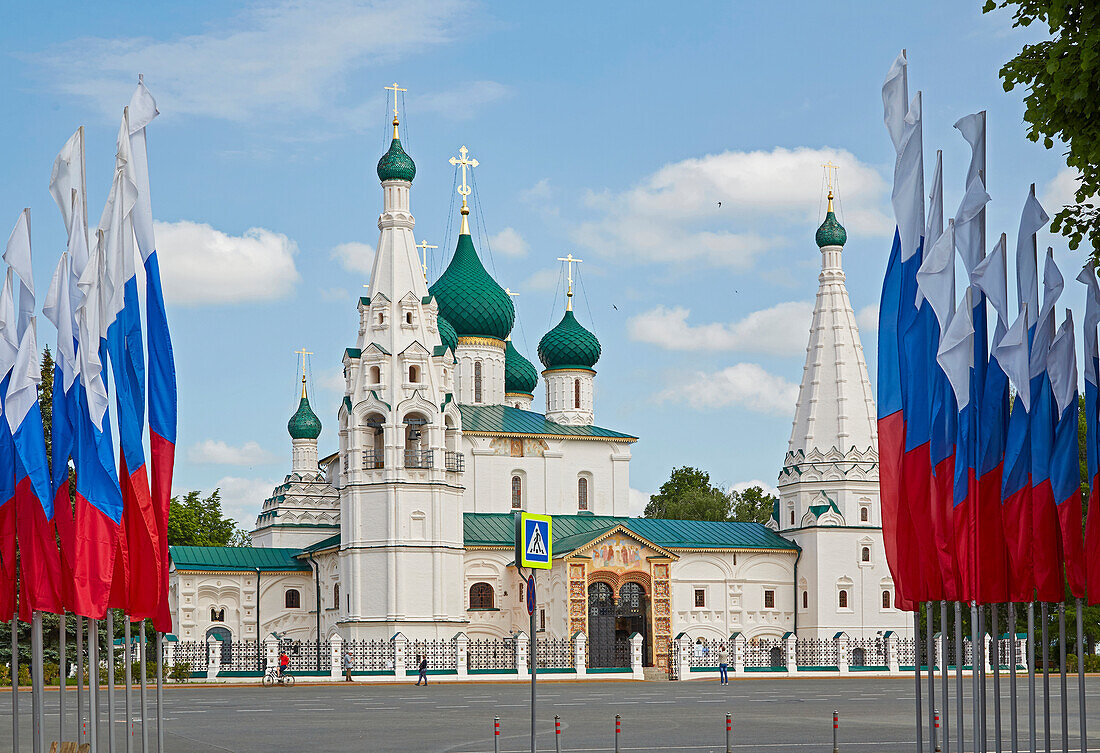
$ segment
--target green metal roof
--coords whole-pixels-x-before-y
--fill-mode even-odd
[[[361,356],[361,348],[356,348],[350,347],[345,349],[345,355],[350,358],[355,359],[359,359]]]
[[[554,553],[565,554],[583,546],[596,537],[620,524],[637,535],[666,549],[759,549],[798,550],[797,545],[758,523],[742,522],[711,522],[587,515],[554,515],[553,520]],[[509,546],[513,545],[514,517],[512,513],[466,513],[463,517],[465,546]]]
[[[594,426],[566,426],[546,419],[543,415],[505,405],[477,406],[459,404],[459,409],[461,414],[463,432],[487,432],[504,434],[557,436],[593,439],[615,439],[631,442],[636,441],[638,437]]]
[[[519,393],[532,394],[537,384],[537,372],[535,368],[514,346],[510,339],[506,342],[505,359],[505,393]]]
[[[337,533],[305,548],[301,550],[299,556],[309,553],[318,551],[338,546],[339,545],[341,536]]]
[[[428,291],[436,298],[440,315],[450,323],[459,337],[490,337],[503,341],[511,331],[515,317],[514,305],[507,294],[485,269],[468,234],[460,234],[455,252],[447,268]]]
[[[601,352],[601,346],[595,335],[580,324],[571,310],[567,310],[559,324],[543,336],[538,347],[538,357],[547,369],[591,369],[599,359]]]
[[[311,408],[303,387],[303,392],[298,409],[288,422],[288,431],[293,439],[309,439],[316,440],[321,432],[322,424]]]
[[[816,243],[821,248],[828,246],[843,246],[846,242],[846,230],[839,222],[836,217],[834,212],[829,210],[822,224],[818,229],[815,236]]]
[[[416,169],[412,160],[403,149],[400,140],[396,136],[397,131],[395,119],[395,136],[392,140],[389,150],[380,158],[377,167],[377,174],[380,181],[395,180],[407,181],[411,183],[415,176]]]
[[[294,558],[302,550],[294,548],[172,546],[170,546],[170,557],[177,570],[238,571],[254,571],[258,569],[262,571],[308,571],[310,566]]]
[[[458,336],[453,326],[444,317],[440,316],[437,319],[437,328],[440,336],[442,347],[448,348],[453,352],[457,351]]]

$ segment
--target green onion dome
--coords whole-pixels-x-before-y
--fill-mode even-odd
[[[457,350],[458,336],[453,326],[444,317],[440,316],[437,319],[437,328],[441,339],[441,343],[444,348],[450,349],[453,353]]]
[[[537,383],[537,371],[531,362],[518,352],[510,339],[506,342],[505,359],[505,392],[532,395]]]
[[[828,246],[843,246],[846,241],[846,231],[837,219],[833,210],[832,205],[833,196],[831,191],[828,197],[828,209],[826,217],[824,221],[818,229],[815,237],[817,245],[821,248]]]
[[[397,180],[403,180],[411,183],[415,176],[416,171],[415,164],[403,149],[397,131],[397,120],[394,119],[394,135],[389,149],[379,160],[377,166],[377,174],[380,181]]]
[[[599,359],[601,352],[601,346],[595,335],[586,329],[576,320],[573,311],[569,308],[559,324],[542,338],[538,347],[538,356],[547,370],[558,369],[591,369]]]
[[[513,327],[515,315],[514,305],[507,294],[486,271],[479,258],[469,234],[459,234],[456,250],[448,267],[428,291],[437,299],[440,315],[450,323],[458,337],[486,337],[504,341]]]
[[[311,408],[306,393],[304,376],[302,395],[298,409],[288,422],[288,431],[292,439],[307,439],[316,440],[321,432],[322,424]]]

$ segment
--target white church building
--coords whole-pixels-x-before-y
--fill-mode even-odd
[[[780,496],[769,525],[628,518],[630,450],[638,435],[597,426],[594,383],[602,345],[573,315],[571,278],[562,319],[538,344],[546,407],[532,409],[540,374],[509,340],[516,314],[510,297],[485,270],[470,235],[466,169],[476,163],[461,149],[461,230],[447,270],[429,287],[414,238],[411,194],[416,165],[401,147],[396,116],[392,143],[377,165],[382,194],[379,234],[367,295],[359,299],[354,344],[344,352],[345,395],[331,430],[338,432],[338,453],[319,460],[317,447],[323,424],[308,401],[304,376],[299,410],[290,418],[292,469],[259,511],[250,548],[173,547],[170,591],[175,632],[181,641],[261,641],[267,638],[386,640],[399,633],[410,639],[505,638],[529,628],[524,580],[512,561],[513,512],[519,510],[553,515],[553,567],[540,577],[535,624],[548,639],[586,635],[589,667],[610,666],[627,636],[642,635],[643,664],[667,669],[674,636],[705,639],[802,637],[828,639],[841,631],[857,640],[911,631],[911,617],[893,608],[893,586],[884,556],[879,502],[875,405],[841,263],[846,234],[830,207],[816,238],[821,255],[820,283],[791,438],[778,480]]]

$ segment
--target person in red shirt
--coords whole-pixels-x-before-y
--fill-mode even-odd
[[[281,678],[284,675],[287,669],[290,662],[289,657],[285,651],[281,651],[279,658],[279,673]]]

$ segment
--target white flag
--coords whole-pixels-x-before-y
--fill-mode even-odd
[[[158,115],[155,100],[143,83],[139,82],[128,107],[132,174],[137,193],[136,203],[133,211],[133,225],[138,247],[144,261],[152,254],[155,248],[148,168],[145,127]]]
[[[967,187],[976,178],[980,178],[984,186],[986,181],[985,171],[986,147],[986,111],[981,111],[964,117],[954,124],[971,147],[972,153],[966,180]]]
[[[942,337],[937,355],[937,360],[951,384],[960,411],[968,405],[970,397],[970,373],[974,365],[974,333],[972,303],[973,289],[968,286],[946,331]]]
[[[1086,285],[1086,305],[1084,319],[1083,346],[1083,352],[1085,376],[1086,381],[1095,383],[1096,377],[1093,364],[1099,356],[1097,339],[1098,335],[1097,328],[1100,323],[1100,285],[1098,281],[1094,263],[1090,260],[1083,268],[1076,279]]]
[[[1053,250],[1049,249],[1045,260],[1044,273],[1044,295],[1032,342],[1030,368],[1031,379],[1037,377],[1046,369],[1047,353],[1052,343],[1055,332],[1055,308],[1064,287],[1064,280],[1053,258]]]
[[[925,245],[926,249],[935,243],[943,232],[943,192],[942,169],[942,150],[937,150],[931,191],[929,195],[928,218],[925,236]]]
[[[993,349],[992,353],[1016,389],[1017,399],[1021,400],[1025,411],[1030,411],[1030,375],[1028,337],[1028,307],[1026,303],[1009,329]]]
[[[1047,368],[1059,416],[1071,405],[1076,395],[1078,381],[1072,311],[1067,309],[1065,319],[1049,349],[1047,360]]]
[[[1021,307],[1026,303],[1034,311],[1039,311],[1038,293],[1037,246],[1036,233],[1045,226],[1050,219],[1038,201],[1032,185],[1027,198],[1021,216],[1016,251],[1017,282],[1018,300]]]
[[[974,179],[969,184],[955,216],[955,242],[968,274],[972,276],[975,268],[984,256],[980,228],[980,216],[990,198],[980,179]]]
[[[23,209],[7,243],[3,259],[14,270],[20,281],[20,290],[18,310],[17,336],[20,341],[23,334],[34,315],[36,307],[34,295],[33,271],[31,261],[31,249],[29,209]]]
[[[925,229],[921,93],[917,94],[907,106],[907,62],[903,53],[894,61],[882,88],[885,122],[896,151],[892,200],[901,243],[901,260],[906,261],[916,253]]]
[[[14,285],[14,271],[9,267],[6,273],[2,290],[0,290],[0,381],[10,372],[15,360],[19,342],[17,334],[17,316],[14,303],[13,289]]]
[[[992,342],[995,347],[1008,328],[1008,303],[1006,255],[1006,239],[1003,233],[998,242],[988,256],[975,267],[972,280],[975,287],[984,293],[996,312],[998,317]]]
[[[56,363],[60,366],[63,376],[63,389],[67,393],[76,379],[77,367],[70,289],[71,272],[68,250],[61,255],[50,284],[43,308],[43,314],[57,329]],[[83,234],[80,223],[76,223],[79,234]]]
[[[949,220],[947,229],[926,252],[917,274],[918,289],[929,303],[937,318],[941,334],[945,332],[954,313],[956,303],[955,298],[954,235],[953,220]]]
[[[54,161],[49,184],[49,189],[61,212],[67,232],[71,231],[73,219],[72,191],[76,191],[82,195],[85,189],[85,171],[83,126],[72,135]],[[85,218],[81,215],[78,220],[84,230]]]

